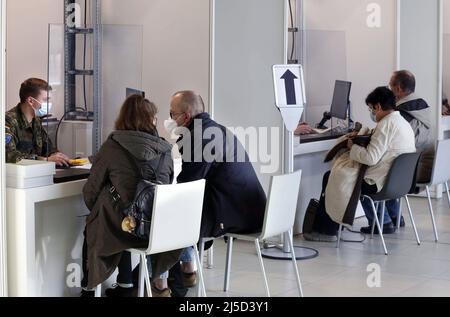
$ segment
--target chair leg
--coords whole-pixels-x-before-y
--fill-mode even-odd
[[[95,292],[95,297],[99,297],[98,298],[102,297],[102,285],[100,284],[96,287]]]
[[[214,261],[214,246],[210,246],[212,247],[208,250],[207,259],[207,268],[209,269],[213,269]]]
[[[142,254],[140,257],[139,273],[138,288],[138,297],[144,297],[144,284],[145,274],[145,268],[144,266],[145,264],[142,258]]]
[[[259,243],[259,239],[256,239],[255,241],[255,245],[258,257],[260,264],[261,269],[264,281],[265,288],[267,296],[268,297],[270,297],[270,293],[268,283],[266,274],[263,261],[260,247]]]
[[[205,239],[201,238],[200,241],[200,249],[199,251],[200,263],[202,266],[203,268],[204,254]]]
[[[397,218],[398,216],[397,220],[398,218],[397,225],[397,230],[400,230],[400,227],[402,215],[402,201],[400,198],[399,209],[398,215]]]
[[[449,189],[448,182],[445,182],[445,185],[448,199],[449,205],[450,207],[450,193]]]
[[[386,205],[384,200],[382,203],[381,201],[381,219],[380,224],[383,228],[384,227],[384,223],[385,217]]]
[[[374,237],[375,223],[373,220],[371,231],[371,239],[375,238]],[[376,207],[376,211],[378,212],[380,204],[378,201],[375,205]]]
[[[342,230],[343,226],[341,225],[340,224],[338,232],[337,243],[336,248],[340,249],[338,248],[340,248],[340,244],[341,240]]]
[[[205,240],[206,239],[201,238],[200,241],[200,249],[199,251],[197,247],[197,249],[199,253],[199,262],[197,262],[198,270],[203,269],[204,252]],[[199,286],[197,289],[197,297],[201,297],[202,296],[201,289]]]
[[[146,255],[141,255],[141,263],[145,264],[144,265],[144,273],[145,283],[147,291],[147,295],[148,297],[152,297],[152,290],[149,273],[147,263],[147,259]]]
[[[225,269],[224,288],[224,292],[228,292],[230,283],[231,263],[232,257],[233,239],[234,241],[233,237],[228,237],[227,250],[226,265]]]
[[[426,186],[426,190],[428,199],[429,211],[430,211],[433,228],[435,237],[435,242],[438,242],[438,235],[435,218],[433,209],[432,205],[431,196],[429,188],[429,186]]]
[[[198,284],[198,294],[199,298],[201,293],[204,297],[208,296],[206,294],[206,290],[204,282],[203,267],[202,267],[199,255],[199,251],[197,245],[194,245],[194,254],[196,259],[196,263],[198,267],[198,271],[199,279],[200,280]]]
[[[292,231],[290,229],[288,242],[291,250],[291,257],[293,262],[294,270],[294,271],[296,275],[297,284],[300,296],[300,297],[304,297],[303,292],[300,276],[298,268],[297,263],[293,241],[292,236],[293,238]]]
[[[382,228],[380,225],[378,218],[377,211],[374,204],[373,200],[370,199],[374,216],[375,223],[379,231],[379,234],[381,238],[385,254],[386,255],[388,255],[388,253],[384,238],[382,232]]]
[[[411,207],[409,201],[407,194],[406,196],[405,194],[404,198],[406,202],[409,214],[412,224],[415,234],[418,245],[420,245],[421,244],[417,229],[413,216]]]

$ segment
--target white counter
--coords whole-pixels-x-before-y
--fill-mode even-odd
[[[85,225],[85,216],[89,213],[82,198],[82,189],[87,180],[81,180],[67,183],[27,189],[21,189],[7,188],[6,197],[8,256],[8,284],[10,296],[76,296],[80,290],[73,285],[79,284],[82,275],[81,270],[81,261],[83,237],[83,232]]]
[[[324,163],[324,159],[327,153],[335,144],[337,140],[330,140],[300,144],[300,137],[294,137],[294,171],[302,170],[302,179],[297,210],[294,232],[297,234],[302,233],[303,222],[306,210],[311,198],[320,199],[323,177],[326,172],[330,170],[330,163]]]

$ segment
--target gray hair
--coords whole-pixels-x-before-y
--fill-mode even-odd
[[[415,76],[410,71],[406,70],[402,70],[394,72],[393,83],[395,85],[399,87],[404,91],[408,93],[414,93],[416,88],[416,83]]]

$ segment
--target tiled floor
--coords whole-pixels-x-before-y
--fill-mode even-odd
[[[295,245],[316,248],[321,254],[313,260],[299,261],[298,266],[300,270],[305,296],[450,296],[450,209],[446,196],[440,200],[433,200],[438,227],[440,241],[435,243],[427,202],[425,198],[411,198],[412,207],[422,244],[417,246],[409,218],[405,209],[406,227],[395,234],[385,236],[389,255],[384,256],[381,241],[377,236],[372,241],[369,237],[362,243],[342,243],[340,249],[336,249],[334,243],[312,243],[304,241],[301,236],[295,239]],[[255,250],[253,244],[239,241],[235,243],[232,265],[231,288],[228,293],[222,292],[223,285],[226,244],[221,239],[215,242],[214,255],[214,268],[205,270],[205,280],[208,296],[223,296],[242,297],[265,296],[264,287]],[[272,295],[285,297],[298,296],[298,293],[291,261],[265,260],[266,270]],[[381,287],[369,288],[367,281],[369,276],[368,267],[372,262],[380,266]],[[359,219],[355,225],[355,229],[366,225],[366,219]],[[195,290],[191,290],[189,296],[195,296]]]

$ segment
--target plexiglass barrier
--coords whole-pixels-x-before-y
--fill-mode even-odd
[[[52,87],[51,96],[53,102],[52,117],[46,125],[51,139],[58,145],[58,149],[71,156],[88,156],[95,152],[93,148],[93,134],[100,134],[100,143],[106,140],[109,135],[114,129],[114,125],[121,106],[126,98],[126,88],[142,90],[143,27],[139,25],[100,25],[96,27],[86,27],[96,31],[89,33],[76,33],[73,41],[75,49],[69,50],[65,44],[65,26],[61,24],[49,24],[48,81]],[[75,74],[71,79],[65,80],[66,73],[65,64],[68,58],[71,62],[68,71]],[[92,112],[97,113],[98,124],[93,120]],[[82,114],[75,117],[72,115],[73,110]],[[97,102],[99,112],[95,111]]]

